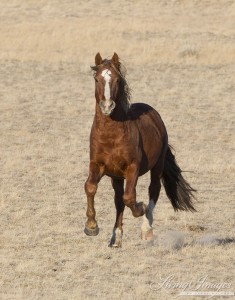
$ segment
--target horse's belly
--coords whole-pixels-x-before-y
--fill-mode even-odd
[[[144,128],[142,126],[142,132],[140,132],[142,137],[143,147],[142,160],[141,162],[140,175],[142,175],[152,168],[158,163],[159,159],[163,159],[161,157],[164,150],[165,146],[167,143],[166,135],[159,130],[159,127],[149,125]]]
[[[158,147],[156,147],[156,146],[149,149],[145,149],[145,150],[142,157],[140,169],[140,176],[144,174],[150,170],[156,165],[159,160],[161,156],[163,147],[162,143],[159,143]]]

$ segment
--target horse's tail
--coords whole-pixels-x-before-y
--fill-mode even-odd
[[[196,211],[194,207],[193,208],[192,198],[194,198],[193,192],[196,192],[196,190],[192,188],[188,182],[184,179],[182,175],[182,171],[178,165],[173,154],[172,155],[171,147],[168,145],[165,158],[163,174],[162,175],[162,182],[164,186],[167,196],[171,202],[173,207],[175,211],[179,210],[190,211]]]

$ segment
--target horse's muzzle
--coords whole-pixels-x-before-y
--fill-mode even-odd
[[[102,112],[105,116],[107,116],[111,115],[111,114],[116,106],[116,103],[111,99],[107,100],[101,100],[99,103],[100,108]]]

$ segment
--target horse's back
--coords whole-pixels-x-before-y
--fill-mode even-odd
[[[152,110],[154,110],[154,108],[153,108],[149,105],[145,103],[133,103],[133,105],[132,103],[128,112],[130,118],[134,120],[135,119],[139,118],[142,114],[143,115]]]
[[[129,112],[129,116],[130,120],[136,124],[138,128],[140,135],[140,142],[143,149],[141,173],[145,173],[149,169],[153,168],[156,164],[164,155],[167,148],[168,142],[167,134],[165,126],[158,112],[152,107],[144,103],[135,103],[131,105]]]

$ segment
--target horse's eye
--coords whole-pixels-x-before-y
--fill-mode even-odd
[[[94,78],[97,83],[98,81],[98,79],[96,77]]]

